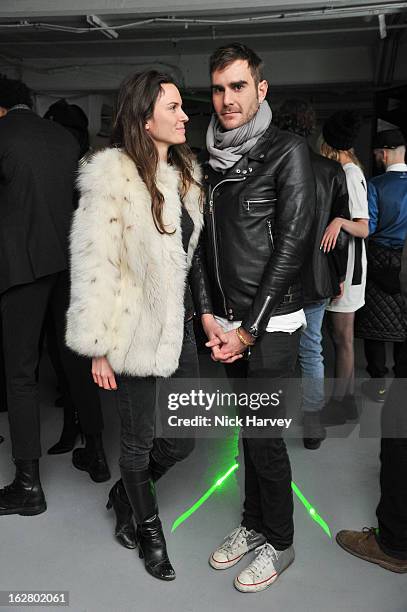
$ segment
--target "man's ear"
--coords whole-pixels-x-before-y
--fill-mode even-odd
[[[4,117],[7,113],[9,111],[5,108],[0,106],[0,118]]]
[[[267,94],[268,88],[268,82],[265,80],[263,80],[259,82],[258,87],[258,96],[259,104],[263,102]]]

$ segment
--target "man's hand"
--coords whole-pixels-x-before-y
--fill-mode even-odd
[[[117,385],[115,379],[114,373],[111,367],[109,362],[106,357],[98,357],[96,358],[92,358],[92,374],[94,382],[100,387],[107,390],[117,390]]]
[[[240,341],[235,329],[228,332],[224,333],[223,338],[223,343],[220,349],[220,353],[221,357],[220,360],[224,363],[232,363],[238,359],[242,358],[244,352],[249,347]],[[247,332],[243,331],[242,335],[246,336]],[[248,338],[248,342],[250,341]]]
[[[320,249],[327,253],[335,248],[337,239],[343,223],[344,219],[337,217],[331,221],[331,222],[327,227],[321,242]]]

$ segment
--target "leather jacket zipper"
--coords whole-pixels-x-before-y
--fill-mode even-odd
[[[257,317],[254,322],[249,331],[251,333],[256,337],[258,334],[258,326],[261,319],[267,307],[267,306],[271,299],[271,296],[267,296],[263,305]]]
[[[216,184],[214,188],[210,191],[209,208],[209,212],[211,220],[212,228],[212,233],[214,253],[215,267],[216,276],[220,292],[222,296],[225,314],[226,318],[228,316],[226,300],[224,292],[221,283],[219,269],[218,254],[216,238],[216,226],[214,212],[214,203],[213,198],[215,190],[221,185],[227,182],[241,182],[247,179],[245,176],[240,178],[230,179],[225,179]]]
[[[250,211],[250,204],[272,202],[276,201],[276,198],[272,199],[261,199],[249,200],[245,200],[246,208],[247,211]]]
[[[273,250],[274,252],[274,241],[271,228],[271,223],[270,219],[267,219],[267,224],[268,232],[271,244]]]

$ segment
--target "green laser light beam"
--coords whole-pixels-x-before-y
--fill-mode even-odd
[[[191,516],[219,487],[221,487],[224,482],[239,466],[236,462],[232,467],[210,487],[194,504],[175,520],[170,531],[174,532],[180,524],[181,524]]]
[[[294,492],[298,498],[307,510],[312,519],[319,525],[330,538],[332,537],[328,524],[324,520],[316,511],[315,509],[305,497],[298,487],[294,481],[292,481],[291,485]]]
[[[194,504],[175,520],[172,526],[171,532],[173,532],[201,506],[205,503],[210,496],[216,491],[233,472],[238,469],[239,464],[235,463],[232,467],[210,487]],[[322,517],[317,513],[315,509],[306,498],[293,480],[291,484],[293,492],[294,492],[299,500],[307,510],[310,516],[323,530],[331,539],[331,533],[328,525]]]

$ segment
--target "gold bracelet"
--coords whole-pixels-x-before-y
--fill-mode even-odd
[[[251,346],[253,346],[255,342],[254,341],[248,342],[243,336],[240,331],[240,328],[236,328],[236,330],[235,330],[238,337],[242,344],[248,347]]]

